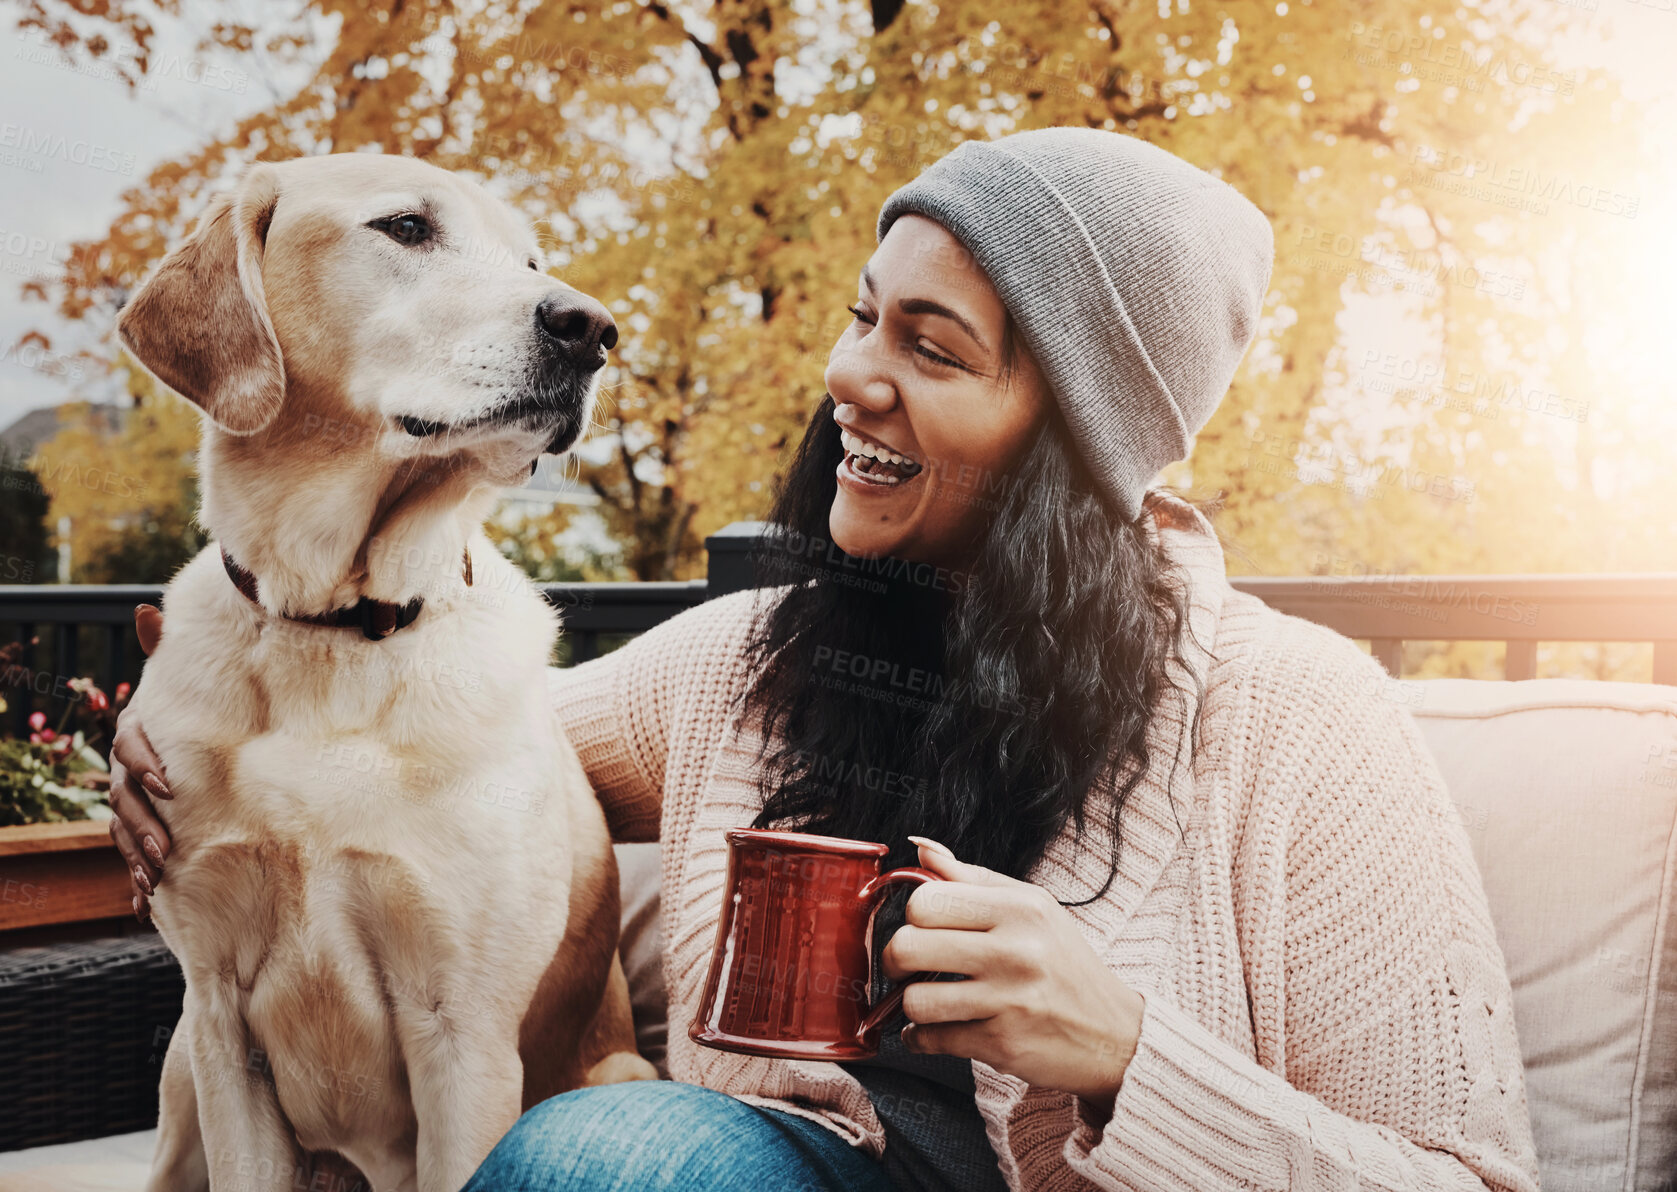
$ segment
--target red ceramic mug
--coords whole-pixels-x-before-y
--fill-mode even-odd
[[[906,981],[875,1005],[868,1005],[873,981],[873,921],[884,892],[897,885],[943,880],[929,870],[912,866],[880,873],[880,861],[889,851],[885,844],[794,832],[737,828],[725,832],[730,851],[725,893],[715,945],[699,1011],[688,1032],[693,1041],[722,1050],[780,1058],[834,1060],[864,1059],[878,1053],[880,1027],[900,1006]]]

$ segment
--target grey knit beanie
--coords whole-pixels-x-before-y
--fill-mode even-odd
[[[1087,466],[1127,520],[1137,518],[1145,489],[1163,466],[1188,457],[1194,435],[1208,422],[1252,339],[1273,266],[1273,232],[1265,215],[1232,187],[1165,150],[1132,136],[1088,128],[1052,128],[964,143],[891,195],[880,212],[876,234],[882,240],[897,217],[913,212],[936,220],[962,243],[995,287],[1052,389]]]

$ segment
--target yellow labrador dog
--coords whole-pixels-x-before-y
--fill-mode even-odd
[[[347,153],[253,166],[133,296],[116,324],[122,344],[156,378],[203,409],[201,520],[214,539],[166,588],[166,632],[133,699],[177,796],[156,806],[175,842],[153,918],[186,972],[185,1010],[165,1060],[152,1192],[313,1188],[309,1152],[338,1152],[379,1191],[456,1192],[527,1105],[576,1086],[657,1076],[635,1050],[626,986],[617,957],[618,878],[603,813],[546,700],[546,665],[558,617],[480,530],[500,487],[525,481],[542,454],[567,450],[589,420],[595,378],[617,333],[601,304],[542,273],[528,225],[477,185],[409,158]]]

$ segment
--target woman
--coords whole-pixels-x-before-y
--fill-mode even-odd
[[[621,840],[662,840],[672,1081],[578,1089],[530,1110],[488,1158],[469,1189],[977,1189],[1536,1188],[1536,1166],[1506,975],[1472,857],[1435,768],[1407,716],[1379,698],[1381,670],[1347,640],[1231,590],[1216,537],[1202,513],[1148,481],[1189,450],[1254,335],[1273,260],[1268,221],[1233,189],[1162,150],[1118,133],[1055,128],[962,146],[887,200],[849,325],[829,358],[826,398],[811,421],[778,503],[765,560],[781,586],[714,600],[555,680],[557,709]],[[705,1049],[688,1040],[720,908],[726,828],[744,823],[876,840],[945,878],[909,894],[879,959],[891,981],[922,970],[964,979],[914,982],[874,1062],[779,1061]],[[140,787],[162,791],[162,768],[130,718],[117,734],[113,833],[142,884],[159,880],[167,843]]]

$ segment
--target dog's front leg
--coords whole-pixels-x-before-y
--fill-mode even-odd
[[[192,1028],[188,1048],[210,1190],[236,1189],[242,1192],[292,1192],[305,1157],[279,1105],[263,1050],[254,1046],[229,990],[216,990],[197,998],[189,984],[186,1000]]]
[[[210,1186],[199,1122],[197,1100],[193,1082],[190,1051],[192,1032],[189,1009],[184,1010],[169,1041],[160,1080],[158,1133],[150,1175],[146,1185],[146,1192],[207,1192]]]
[[[417,1124],[417,1163],[419,1192],[458,1192],[521,1113],[523,1072],[516,1045],[517,1023],[445,1020],[432,1014],[425,1023],[403,1022],[398,1014]]]

